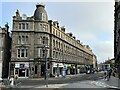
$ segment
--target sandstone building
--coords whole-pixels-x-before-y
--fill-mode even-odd
[[[3,78],[7,78],[9,73],[9,64],[11,57],[11,51],[10,53],[11,47],[11,40],[10,33],[8,31],[9,27],[7,23],[4,28],[0,27],[0,77]]]
[[[19,10],[16,11],[16,15],[14,16],[13,17],[13,21],[12,40],[12,48],[11,61],[11,65],[15,67],[13,68],[12,69],[11,74],[16,75],[16,74],[20,77],[41,77],[45,75],[45,62],[46,58],[48,62],[48,72],[55,75],[62,75],[63,71],[65,71],[67,75],[68,74],[73,74],[80,73],[80,68],[86,65],[90,65],[93,66],[93,59],[97,59],[88,45],[82,45],[80,41],[81,40],[76,40],[75,35],[74,37],[72,33],[66,33],[65,31],[65,27],[63,27],[59,26],[59,22],[57,21],[48,20],[48,16],[46,11],[45,9],[45,5],[41,4],[37,4],[36,7],[36,9],[33,16],[29,17],[26,16],[28,15],[23,14],[21,17]]]
[[[115,64],[117,65],[114,65],[118,68],[119,76],[120,79],[120,1],[116,1],[115,4],[115,8],[114,21],[114,50]]]

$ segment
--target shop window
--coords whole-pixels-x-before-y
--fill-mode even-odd
[[[25,64],[20,64],[20,68],[24,68],[25,66]]]

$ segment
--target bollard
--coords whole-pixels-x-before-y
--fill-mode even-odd
[[[14,86],[15,82],[13,77],[11,77],[10,80],[10,86],[14,87],[15,85]]]

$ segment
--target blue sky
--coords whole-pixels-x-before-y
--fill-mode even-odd
[[[60,24],[60,26],[63,26],[63,24],[66,28],[66,33],[71,32],[72,32],[74,36],[78,39],[85,45],[89,45],[97,57],[98,61],[98,62],[102,62],[108,59],[108,57],[111,58],[113,58],[114,52],[113,47],[113,42],[114,18],[114,2],[111,0],[102,1],[104,2],[97,0],[98,1],[92,0],[84,0],[84,3],[83,0],[79,1],[72,2],[69,0],[71,2],[66,1],[67,2],[54,2],[54,0],[51,2],[46,2],[43,0],[37,0],[33,2],[21,2],[15,2],[11,0],[11,2],[6,0],[5,0],[0,3],[0,12],[1,13],[0,18],[0,26],[2,26],[3,27],[6,22],[8,22],[10,26],[10,30],[12,30],[12,18],[15,14],[16,10],[18,9],[21,15],[24,14],[25,14],[28,16],[33,16],[36,8],[35,5],[38,2],[45,2],[47,14],[48,14],[48,18],[52,20],[57,20]]]

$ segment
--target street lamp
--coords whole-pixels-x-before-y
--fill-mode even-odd
[[[48,46],[44,46],[45,52],[45,62],[46,68],[45,69],[46,75],[45,73],[46,81],[46,87],[48,87],[48,67],[47,54],[47,50]]]
[[[46,45],[42,45],[44,46],[38,47],[36,48],[41,48],[46,51],[44,53],[45,57],[44,55],[45,63],[45,77],[46,83],[46,87],[48,87],[48,67],[47,54],[47,50],[48,46]]]

